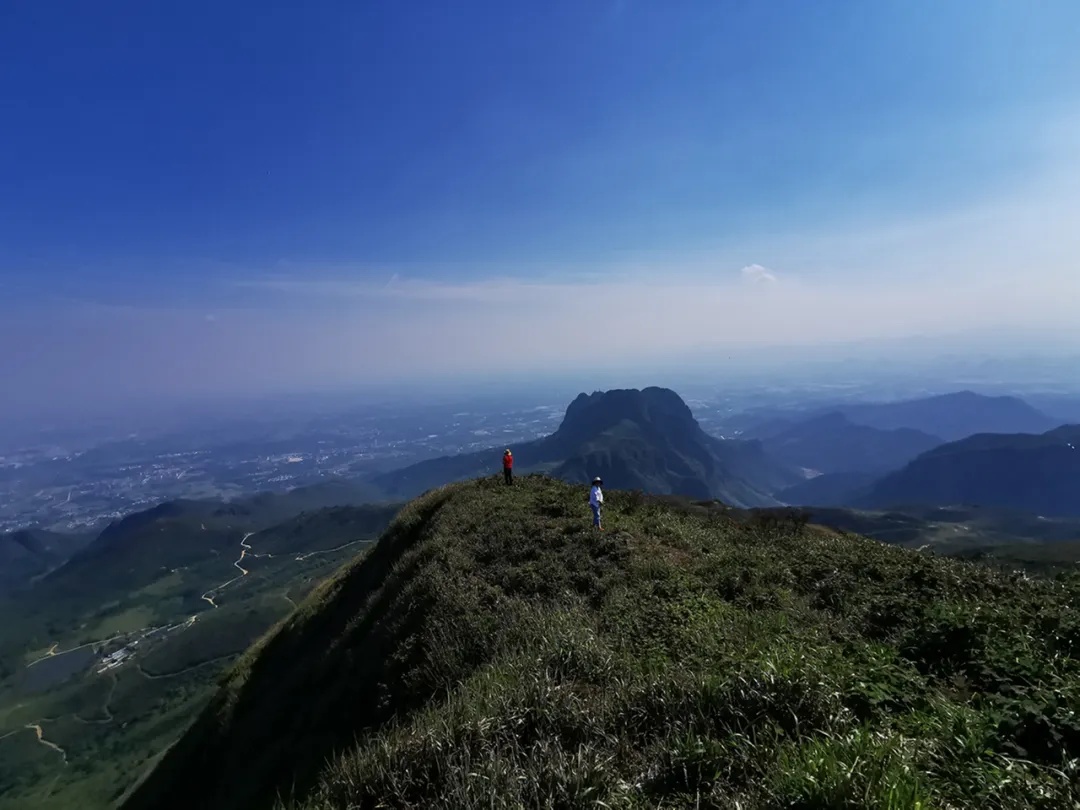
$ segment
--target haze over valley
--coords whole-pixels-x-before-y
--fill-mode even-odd
[[[1077,810],[1080,806],[1080,179],[1080,7],[1075,3],[650,3],[628,0],[445,4],[65,3],[7,3],[0,21],[0,447],[0,810],[268,810],[621,808]]]

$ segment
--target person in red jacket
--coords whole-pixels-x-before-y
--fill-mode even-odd
[[[506,449],[503,456],[503,462],[504,480],[507,485],[511,485],[513,482],[513,457],[510,449]]]

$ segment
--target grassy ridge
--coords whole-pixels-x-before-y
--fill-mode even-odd
[[[1047,581],[918,553],[789,521],[742,519],[721,509],[610,492],[606,533],[591,532],[582,489],[532,476],[510,491],[487,479],[436,490],[408,506],[370,554],[318,588],[280,629],[242,657],[202,716],[124,807],[270,808],[277,803],[306,810],[377,807],[881,807],[1068,808],[1080,803],[1080,625],[1072,609],[1080,590],[1076,577]]]

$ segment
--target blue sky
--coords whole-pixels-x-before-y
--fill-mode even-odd
[[[1080,6],[1074,2],[657,2],[597,0],[535,4],[492,2],[163,3],[6,3],[0,18],[0,370],[28,403],[74,395],[204,392],[342,384],[355,380],[588,364],[579,347],[588,335],[602,335],[608,361],[748,344],[853,340],[1000,327],[1068,327],[1070,295],[1080,296],[1080,55]]]

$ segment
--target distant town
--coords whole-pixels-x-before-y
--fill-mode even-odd
[[[354,478],[429,458],[537,438],[555,431],[566,407],[562,404],[499,412],[468,412],[384,415],[344,420],[329,428],[318,423],[269,426],[263,434],[236,438],[192,430],[188,433],[148,437],[133,435],[106,438],[91,446],[75,448],[47,441],[0,450],[0,532],[34,526],[67,532],[96,530],[111,520],[173,498],[230,498],[262,491],[279,491],[336,477]]]
[[[46,432],[34,439],[0,445],[0,533],[33,526],[68,532],[98,530],[111,520],[173,498],[228,499],[263,491],[280,491],[337,477],[358,478],[429,458],[503,446],[546,436],[558,428],[571,397],[551,395],[532,404],[521,397],[507,402],[406,404],[289,417],[195,420],[187,427],[162,433],[120,431],[59,438]],[[964,367],[928,377],[919,373],[877,376],[847,371],[806,369],[806,379],[781,381],[768,375],[734,384],[696,383],[678,389],[705,431],[725,439],[741,435],[740,415],[756,409],[807,407],[828,402],[886,400],[956,390],[961,385],[990,394],[1048,390],[1040,378],[1027,380],[1013,364],[974,370]],[[1029,374],[1063,374],[1075,365],[1030,363]],[[1025,383],[1005,386],[998,378],[1007,371]]]

